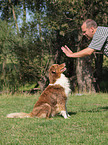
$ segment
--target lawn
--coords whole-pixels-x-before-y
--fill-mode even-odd
[[[100,94],[87,94],[80,96],[74,94],[69,96],[68,102],[67,103],[67,107],[68,111],[71,116],[69,119],[65,119],[61,116],[56,116],[50,119],[27,118],[21,119],[17,118],[13,119],[6,118],[6,115],[10,113],[17,112],[31,112],[34,105],[39,96],[39,94],[34,95],[22,94],[9,95],[3,94],[5,95],[0,95],[0,145],[55,145],[107,145],[108,143],[108,94],[98,93]]]

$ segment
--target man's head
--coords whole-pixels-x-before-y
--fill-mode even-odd
[[[97,24],[94,20],[90,19],[86,19],[88,20],[84,21],[81,27],[83,34],[84,35],[89,39],[91,39],[95,33],[97,28]]]

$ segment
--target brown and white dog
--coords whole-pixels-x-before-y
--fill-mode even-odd
[[[56,64],[52,65],[49,70],[49,79],[50,83],[47,87],[42,93],[38,100],[34,106],[33,110],[32,112],[27,114],[28,113],[12,113],[7,115],[7,118],[19,118],[32,117],[43,118],[47,118],[52,117],[59,113],[65,118],[65,119],[69,117],[68,112],[67,114],[66,104],[67,98],[70,91],[70,87],[68,79],[67,79],[63,73],[66,69],[65,67],[65,63],[64,63],[60,65]]]

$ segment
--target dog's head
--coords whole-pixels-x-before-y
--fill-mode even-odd
[[[51,84],[54,84],[57,79],[60,78],[62,72],[63,73],[66,69],[65,65],[66,67],[65,63],[64,63],[60,65],[58,64],[54,64],[50,67],[49,72],[49,79]]]

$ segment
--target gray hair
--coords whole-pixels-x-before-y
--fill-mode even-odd
[[[87,19],[87,20],[83,22],[83,24],[86,23],[86,28],[91,28],[92,27],[97,28],[97,24],[94,20],[90,19]]]

